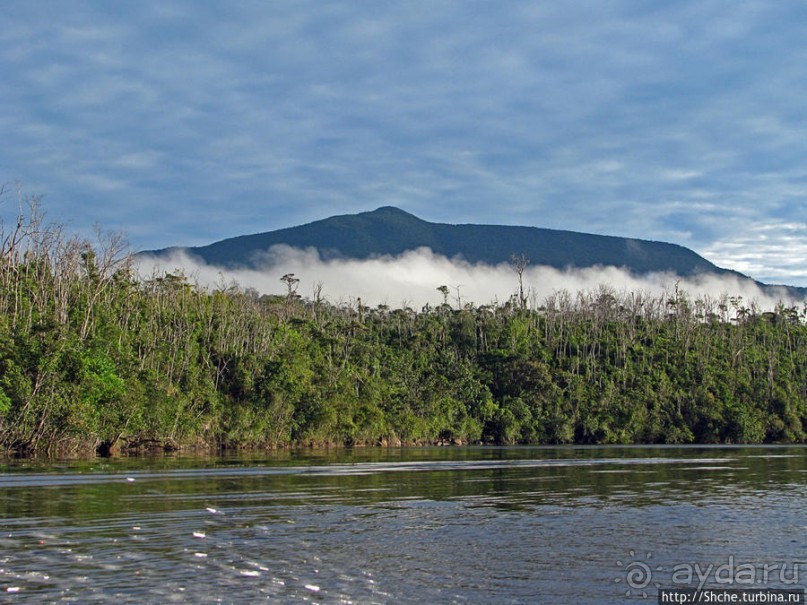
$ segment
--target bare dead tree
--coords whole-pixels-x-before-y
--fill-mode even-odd
[[[115,232],[103,232],[100,227],[95,226],[96,245],[87,242],[81,256],[86,286],[86,309],[79,336],[82,341],[86,339],[93,319],[95,306],[100,298],[110,286],[114,272],[121,267],[127,267],[131,265],[131,257],[128,244],[123,234]]]
[[[527,298],[524,292],[523,277],[526,269],[530,263],[529,258],[524,253],[517,255],[511,255],[511,266],[518,276],[519,287],[518,296],[519,305],[522,310],[526,308]]]

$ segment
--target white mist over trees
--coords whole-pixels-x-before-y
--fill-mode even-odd
[[[655,296],[678,289],[695,298],[741,297],[747,305],[770,310],[781,302],[794,304],[783,288],[779,298],[765,293],[752,281],[730,276],[705,275],[686,279],[669,273],[657,273],[639,276],[615,267],[596,267],[561,271],[547,266],[532,266],[527,258],[516,256],[516,262],[497,265],[471,264],[459,258],[450,259],[434,254],[429,248],[421,248],[396,256],[386,256],[365,260],[345,259],[323,260],[314,247],[303,250],[277,244],[268,250],[261,260],[259,270],[243,269],[235,270],[209,265],[185,253],[176,253],[169,258],[139,257],[140,274],[145,277],[154,273],[181,271],[202,286],[214,289],[235,282],[243,288],[251,288],[262,294],[286,294],[283,276],[293,274],[298,281],[295,291],[304,298],[324,297],[332,303],[346,302],[360,298],[365,305],[398,307],[449,304],[455,307],[471,304],[503,303],[514,297],[514,304],[536,307],[555,293],[565,291],[572,293],[593,291],[605,286],[618,292],[639,292]],[[439,290],[441,285],[448,288],[448,295]]]

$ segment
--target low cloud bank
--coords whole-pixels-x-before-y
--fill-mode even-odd
[[[252,288],[262,294],[286,294],[286,287],[280,278],[292,272],[298,280],[297,293],[306,298],[313,297],[315,289],[320,284],[323,297],[335,304],[361,299],[363,304],[373,306],[384,304],[394,308],[408,306],[419,308],[427,303],[433,305],[443,303],[443,294],[436,289],[444,285],[449,288],[448,301],[452,306],[469,303],[479,305],[506,301],[519,291],[518,275],[510,264],[495,265],[472,264],[460,259],[449,259],[423,247],[397,256],[386,256],[364,260],[343,259],[323,260],[315,248],[300,249],[278,244],[261,256],[258,269],[228,269],[204,263],[201,259],[178,252],[169,257],[139,256],[139,272],[142,277],[180,271],[201,286],[212,289],[236,283],[243,288]],[[613,267],[560,270],[545,266],[528,266],[523,274],[523,286],[530,299],[539,303],[552,294],[564,290],[572,293],[596,290],[604,285],[620,292],[641,292],[653,295],[672,291],[676,286],[693,298],[704,297],[741,296],[747,306],[754,302],[760,309],[770,309],[780,302],[795,303],[784,289],[771,296],[751,281],[731,276],[710,275],[684,279],[672,274],[660,273],[636,276],[627,271]]]

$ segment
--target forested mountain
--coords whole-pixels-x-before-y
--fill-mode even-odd
[[[427,222],[394,207],[383,207],[371,212],[332,217],[300,226],[226,239],[203,247],[170,248],[142,253],[159,257],[182,251],[200,258],[209,264],[227,268],[259,268],[267,250],[275,245],[282,244],[297,248],[315,247],[323,259],[341,258],[362,259],[385,255],[396,255],[422,247],[428,247],[436,254],[451,258],[459,257],[473,264],[482,263],[493,265],[511,262],[513,256],[525,255],[532,266],[543,265],[558,269],[612,266],[624,268],[639,275],[655,272],[668,272],[684,277],[707,274],[732,275],[744,279],[751,279],[737,272],[720,268],[687,248],[669,243],[532,227],[462,224],[456,225]],[[807,288],[786,287],[787,295],[797,298],[807,296]],[[781,296],[781,290],[772,295]]]
[[[274,245],[281,244],[302,248],[316,247],[324,258],[346,258],[363,259],[380,255],[395,255],[422,247],[428,247],[435,253],[451,258],[459,256],[471,263],[509,263],[513,254],[525,254],[533,265],[546,265],[558,268],[609,265],[625,267],[637,273],[656,271],[670,271],[685,276],[701,273],[721,273],[725,271],[686,248],[674,244],[530,227],[480,225],[456,225],[427,222],[394,207],[383,207],[374,211],[351,215],[336,216],[304,225],[269,232],[226,239],[206,246],[181,249],[201,258],[208,263],[231,268],[254,265],[260,258],[259,254]],[[162,254],[178,248],[170,248],[149,253]]]

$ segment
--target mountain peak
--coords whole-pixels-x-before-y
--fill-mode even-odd
[[[372,213],[389,214],[406,214],[411,216],[411,214],[406,212],[401,209],[394,206],[381,206],[370,212]]]
[[[493,265],[509,263],[514,255],[525,254],[533,265],[544,265],[560,269],[611,266],[624,268],[636,274],[657,273],[672,273],[683,277],[702,274],[740,274],[721,269],[687,248],[667,243],[529,227],[463,224],[459,225],[428,222],[395,206],[381,206],[372,211],[330,217],[305,225],[224,240],[205,246],[186,250],[213,265],[232,268],[245,267],[256,268],[256,262],[273,246],[281,244],[300,249],[316,248],[323,259],[340,258],[363,259],[387,255],[393,256],[424,247],[445,258],[463,258],[466,262]],[[167,251],[152,251],[158,255]]]
[[[364,214],[376,217],[385,218],[390,218],[414,220],[421,221],[421,219],[412,214],[394,206],[382,206],[370,212],[362,213]]]

